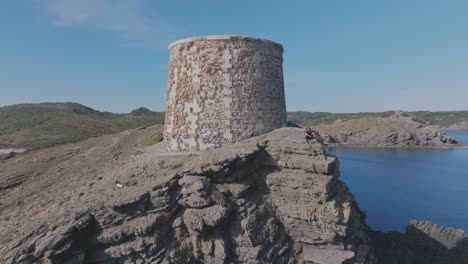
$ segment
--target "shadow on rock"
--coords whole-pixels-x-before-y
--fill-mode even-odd
[[[468,263],[468,235],[461,230],[443,227],[424,221],[412,221],[407,228],[405,233],[393,232],[383,233],[385,232],[373,232],[373,238],[375,251],[380,263],[385,264],[425,264],[429,263],[434,264],[464,264]]]

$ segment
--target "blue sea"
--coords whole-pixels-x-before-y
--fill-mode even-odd
[[[341,163],[341,178],[348,186],[353,193],[360,207],[367,215],[367,222],[373,229],[383,231],[403,231],[412,219],[425,220],[441,225],[452,227],[468,231],[468,149],[405,149],[383,148],[357,148],[342,147],[329,149],[331,153],[337,155]],[[447,131],[448,134],[464,144],[468,144],[468,131]]]

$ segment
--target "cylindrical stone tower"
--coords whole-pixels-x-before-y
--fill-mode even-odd
[[[286,112],[282,61],[283,46],[279,44],[268,40],[241,36],[228,36],[222,35],[191,38],[177,41],[169,46],[170,57],[166,115],[164,133],[164,139],[167,149],[175,151],[194,151],[218,147],[257,135],[268,132],[286,125]]]

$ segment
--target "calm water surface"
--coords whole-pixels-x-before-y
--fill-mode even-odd
[[[446,135],[447,134],[459,141],[460,143],[468,145],[468,131],[446,131]]]
[[[329,151],[338,156],[341,162],[341,177],[354,194],[361,209],[367,213],[367,223],[374,229],[385,231],[403,231],[411,219],[427,220],[440,225],[449,226],[468,231],[468,149],[411,149],[353,148],[334,148]],[[446,133],[463,143],[468,144],[468,132],[454,132],[450,131]]]

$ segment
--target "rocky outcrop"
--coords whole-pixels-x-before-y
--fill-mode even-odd
[[[26,151],[25,149],[19,149],[5,148],[1,148],[0,146],[0,160],[6,160],[14,157],[18,154],[20,154]]]
[[[378,259],[378,263],[385,264],[397,263],[402,264],[424,264],[428,263],[435,264],[464,264],[468,263],[468,234],[461,230],[443,227],[424,221],[412,221],[406,230],[405,234],[395,232],[391,233],[387,233],[375,232],[373,236],[373,245]]]
[[[339,119],[330,125],[319,125],[312,128],[316,130],[321,134],[327,144],[333,145],[370,146],[386,146],[409,147],[453,147],[458,145],[457,141],[435,127],[429,126],[410,115],[404,112],[395,112],[390,117],[368,117],[356,119],[351,119],[343,121]]]
[[[194,153],[165,153],[159,144],[144,148],[138,147],[140,141],[144,140],[149,129],[138,130],[89,140],[82,143],[28,153],[1,163],[0,180],[12,182],[8,188],[0,189],[0,258],[2,263],[260,263],[376,263],[371,247],[370,232],[365,223],[365,218],[345,184],[339,180],[339,163],[336,158],[327,154],[321,144],[304,144],[302,129],[286,128],[219,149]]]
[[[0,153],[0,160],[6,160],[12,158],[16,156],[16,153],[14,152],[10,152],[6,153]]]
[[[444,127],[445,130],[452,130],[467,131],[468,129],[468,121],[461,121]]]
[[[426,222],[412,222],[405,234],[372,232],[365,223],[365,218],[345,184],[339,180],[339,163],[336,158],[326,153],[320,143],[305,144],[302,129],[286,128],[215,150],[192,153],[166,153],[160,144],[148,145],[154,137],[154,128],[145,128],[96,138],[74,144],[28,152],[0,162],[0,263],[299,263],[329,264],[340,263],[399,263],[404,264],[417,263],[467,263],[467,235],[463,231],[440,227]]]

